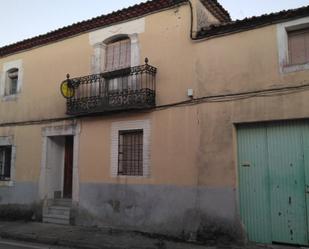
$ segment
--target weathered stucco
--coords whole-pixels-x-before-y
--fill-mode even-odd
[[[38,194],[38,186],[37,182],[15,182],[14,186],[12,187],[1,187],[0,190],[0,205],[11,204],[31,204],[36,202],[39,201]]]
[[[82,182],[93,182],[97,183],[102,182],[114,183],[157,184],[195,185],[197,180],[197,170],[194,166],[196,163],[196,154],[199,135],[198,122],[195,115],[194,109],[187,107],[178,109],[155,112],[151,112],[147,114],[119,114],[117,115],[87,119],[82,122],[82,127],[80,141],[80,176]],[[110,139],[112,122],[142,120],[149,120],[151,124],[151,137],[150,152],[151,156],[150,173],[150,177],[112,177],[111,170],[111,144]]]
[[[151,65],[158,68],[156,83],[156,99],[158,108],[140,112],[128,112],[84,118],[79,118],[80,128],[78,159],[79,172],[75,177],[80,181],[80,193],[78,197],[80,206],[77,219],[80,224],[93,224],[117,226],[127,226],[133,229],[144,229],[151,232],[166,233],[178,236],[208,238],[210,225],[227,234],[231,229],[236,230],[235,237],[239,236],[241,227],[238,215],[235,123],[305,118],[309,118],[308,89],[278,96],[273,93],[265,96],[248,95],[239,99],[228,97],[222,95],[304,84],[308,84],[309,70],[284,74],[280,73],[277,44],[277,26],[273,25],[202,41],[190,41],[190,13],[188,4],[182,6],[145,16],[145,30],[138,36],[140,47],[140,62],[147,56]],[[42,156],[42,130],[47,127],[73,124],[75,120],[56,122],[51,120],[35,124],[31,123],[7,124],[17,122],[65,117],[65,101],[59,91],[59,85],[68,72],[73,77],[91,74],[91,59],[95,50],[89,43],[89,33],[6,57],[0,59],[0,70],[5,62],[22,59],[24,71],[22,91],[16,101],[0,101],[0,136],[13,136],[16,147],[16,184],[12,187],[0,187],[0,204],[33,202],[37,200]],[[119,121],[149,120],[151,124],[151,141],[150,148],[151,156],[149,177],[113,177],[111,173],[111,128],[113,123]],[[212,95],[221,95],[221,99],[202,99],[178,106],[160,106],[188,100],[187,92],[189,88],[194,90],[194,99]]]
[[[208,236],[214,240],[220,237],[216,238],[216,234],[230,234],[230,240],[241,236],[239,228],[237,224],[235,204],[235,190],[231,188],[186,187],[181,187],[165,185],[101,184],[84,183],[81,187],[81,198],[79,216],[77,223],[84,225],[93,225],[119,227],[125,227],[132,230],[141,229],[146,232],[155,233],[162,233],[173,236],[189,239],[195,239],[199,236]]]

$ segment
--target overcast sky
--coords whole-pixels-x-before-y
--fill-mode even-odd
[[[50,0],[0,0],[1,5],[0,26],[0,47],[6,45],[40,34],[80,21],[87,19],[139,3],[145,1],[137,0]],[[260,15],[265,13],[276,12],[285,9],[297,8],[303,6],[309,5],[309,0],[222,0],[218,1],[230,12],[232,19],[241,19],[255,15]]]

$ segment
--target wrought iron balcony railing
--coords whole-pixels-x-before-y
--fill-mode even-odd
[[[133,109],[141,109],[155,107],[155,79],[157,68],[148,65],[148,60],[145,60],[146,64],[144,65],[122,69],[115,71],[91,75],[83,77],[70,79],[68,78],[63,84],[65,83],[67,87],[65,96],[67,99],[67,114],[72,115],[79,115],[90,114]]]

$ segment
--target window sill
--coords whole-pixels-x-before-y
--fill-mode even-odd
[[[14,185],[14,181],[10,180],[6,181],[0,181],[0,187],[13,187]]]
[[[289,65],[283,66],[282,69],[283,73],[289,73],[301,71],[309,70],[309,62],[304,64]]]
[[[117,175],[112,177],[115,177],[113,178],[128,179],[143,179],[148,178],[151,176],[147,175],[138,176],[126,175]]]
[[[12,95],[2,96],[2,101],[16,101],[18,99],[18,95],[16,94],[14,95]]]

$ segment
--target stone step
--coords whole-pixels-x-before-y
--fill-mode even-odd
[[[53,205],[51,206],[58,206],[67,207],[71,207],[72,205],[72,200],[70,199],[54,199],[53,201]]]
[[[70,225],[70,220],[65,219],[61,219],[49,217],[47,218],[48,217],[43,217],[43,223],[59,224],[64,225]]]
[[[69,225],[70,223],[70,216],[63,215],[49,214],[44,214],[43,217],[43,223],[47,223],[60,224],[65,224]]]
[[[70,217],[70,207],[56,206],[51,206],[49,207],[48,208],[48,214],[62,215]]]
[[[70,199],[54,199],[49,202],[48,205],[43,208],[43,221],[44,223],[65,224],[70,224],[71,222],[71,216],[72,200]]]

